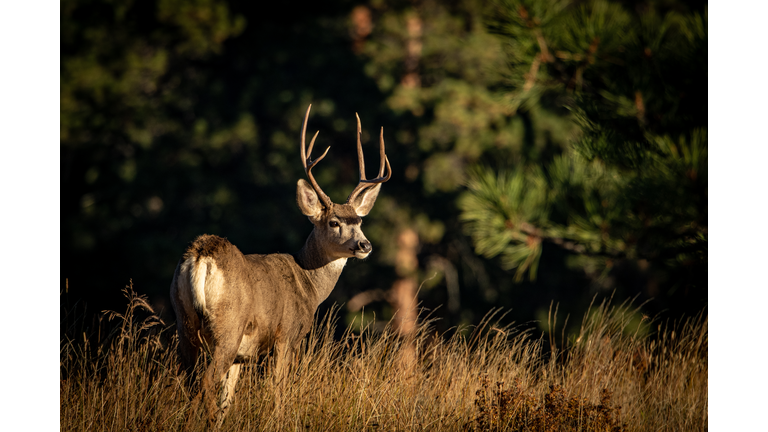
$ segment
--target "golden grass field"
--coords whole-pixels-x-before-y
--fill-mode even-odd
[[[568,337],[556,324],[554,312],[550,317],[551,333],[514,326],[499,326],[500,314],[490,313],[478,327],[453,329],[448,336],[436,334],[429,319],[425,318],[411,338],[403,339],[388,326],[382,331],[374,331],[374,325],[348,327],[341,340],[334,340],[334,318],[321,319],[303,343],[288,384],[273,383],[269,356],[245,367],[238,382],[235,402],[221,428],[228,431],[661,431],[708,430],[708,317],[705,313],[673,323],[659,323],[645,318],[638,320],[638,311],[625,305],[613,306],[607,300],[584,316],[579,332]],[[161,322],[144,299],[127,287],[128,306],[124,313],[107,313],[102,320],[112,326],[87,325],[72,311],[63,311],[60,365],[60,431],[181,431],[194,387],[180,374],[175,348],[175,326]],[[274,394],[281,390],[283,409],[275,409]],[[196,429],[205,430],[204,421]]]

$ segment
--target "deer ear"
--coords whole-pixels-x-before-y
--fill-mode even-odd
[[[356,197],[354,201],[349,204],[354,208],[357,215],[363,217],[369,213],[375,202],[381,188],[382,184],[378,183],[373,186],[366,189]]]
[[[323,209],[323,205],[320,201],[317,194],[311,185],[305,179],[299,179],[297,183],[297,203],[302,213],[311,218],[315,218],[319,216]]]

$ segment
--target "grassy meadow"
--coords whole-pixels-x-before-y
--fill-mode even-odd
[[[284,409],[275,410],[270,356],[245,366],[237,386],[236,399],[221,428],[228,431],[564,431],[669,431],[708,430],[708,318],[706,313],[676,322],[661,323],[645,318],[637,320],[637,310],[604,302],[585,315],[577,334],[566,335],[551,313],[549,333],[520,326],[500,326],[503,315],[492,312],[476,327],[453,329],[449,334],[439,335],[425,316],[413,336],[404,340],[389,326],[376,332],[373,325],[347,328],[341,341],[334,338],[335,314],[319,320],[303,343],[291,374],[292,382],[280,387]],[[154,313],[145,299],[126,287],[128,305],[124,313],[108,312],[97,322],[86,323],[75,307],[61,312],[60,431],[175,431],[184,428],[186,411],[196,388],[179,373],[174,323],[163,323]]]

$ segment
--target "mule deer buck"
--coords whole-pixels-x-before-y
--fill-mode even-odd
[[[302,127],[300,154],[309,183],[301,178],[297,184],[297,203],[302,213],[315,225],[302,249],[295,254],[245,255],[225,238],[203,234],[191,243],[177,266],[170,289],[172,304],[177,320],[180,358],[187,369],[192,369],[203,348],[210,351],[212,358],[203,375],[200,389],[192,402],[190,419],[195,416],[202,400],[210,424],[219,427],[231,404],[242,363],[275,348],[275,377],[285,376],[289,362],[301,340],[310,329],[317,306],[329,296],[349,258],[365,259],[373,249],[361,229],[361,218],[367,215],[373,206],[383,183],[391,178],[391,168],[386,156],[382,128],[380,136],[380,166],[378,178],[366,180],[361,140],[361,124],[357,116],[357,150],[360,174],[359,182],[344,204],[334,204],[318,185],[310,170],[327,155],[329,148],[313,162],[311,154],[318,130],[305,150],[305,135],[311,104],[306,111]]]

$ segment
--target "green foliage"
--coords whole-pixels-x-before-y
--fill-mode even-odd
[[[223,167],[257,146],[258,130],[253,113],[237,110],[221,110],[210,106],[223,90],[209,69],[199,66],[221,56],[227,41],[244,33],[245,17],[232,11],[226,2],[213,0],[140,2],[72,1],[62,3],[61,22],[61,123],[62,221],[62,279],[68,277],[74,290],[100,308],[112,306],[121,285],[132,276],[143,283],[149,275],[172,274],[180,247],[201,232],[193,225],[204,218],[220,222],[225,214],[241,214],[241,195],[236,184],[244,177],[226,178],[209,176],[211,167]]]
[[[561,151],[577,127],[558,114],[536,107],[522,116],[516,114],[508,95],[502,91],[507,85],[505,74],[507,58],[503,41],[491,34],[485,23],[485,15],[490,11],[486,2],[465,1],[452,3],[426,1],[400,8],[371,5],[375,26],[363,52],[368,61],[364,69],[386,96],[384,108],[396,116],[392,121],[399,129],[395,137],[406,156],[404,174],[406,185],[414,185],[396,191],[397,201],[391,204],[402,209],[386,215],[392,225],[388,233],[409,225],[415,227],[422,242],[426,263],[446,256],[451,265],[469,274],[463,277],[463,286],[471,287],[488,278],[485,263],[474,261],[459,230],[459,209],[456,204],[474,164],[491,161],[497,166],[513,165],[541,153]],[[416,50],[418,54],[417,82],[408,80],[408,62],[415,35],[421,35]],[[505,274],[494,285],[488,284],[481,288],[487,298],[495,298],[497,291],[507,285]],[[440,237],[433,236],[423,228],[439,222],[442,228]],[[470,305],[478,301],[475,295],[461,300]],[[390,249],[383,252],[394,262],[395,251]],[[381,238],[386,249],[394,245]],[[471,269],[464,265],[467,261],[473,262]],[[433,276],[428,272],[424,272],[423,279]],[[423,291],[432,289],[428,283]]]
[[[534,279],[543,242],[558,246],[578,256],[570,262],[605,281],[614,266],[633,261],[642,267],[651,264],[669,283],[666,288],[668,294],[682,287],[695,290],[693,297],[697,306],[706,295],[707,203],[706,61],[707,55],[706,11],[689,11],[675,3],[673,11],[650,5],[630,11],[620,3],[600,0],[574,4],[558,1],[539,2],[513,1],[497,3],[493,27],[510,42],[509,96],[516,108],[559,105],[569,109],[580,132],[572,141],[572,147],[562,153],[502,170],[479,168],[470,175],[467,194],[459,201],[467,233],[472,236],[477,252],[489,257],[500,256],[504,268],[517,268],[518,280],[526,270]]]
[[[508,268],[518,267],[518,276],[529,268],[528,262],[534,262],[541,253],[541,240],[554,242],[578,253],[617,255],[625,254],[627,246],[622,237],[627,231],[614,236],[602,235],[602,230],[609,226],[621,226],[623,215],[619,206],[607,204],[622,202],[621,189],[626,187],[627,179],[608,169],[598,162],[588,162],[578,155],[565,153],[553,159],[546,173],[538,166],[520,169],[510,173],[498,173],[489,169],[477,169],[471,176],[468,186],[469,192],[462,197],[458,205],[463,209],[462,218],[468,231],[475,241],[478,252],[490,257],[502,255],[504,265]],[[535,267],[531,267],[530,276],[535,277]]]
[[[385,104],[397,115],[411,114],[399,120],[404,123],[399,136],[406,144],[413,144],[418,153],[411,151],[412,159],[421,163],[414,167],[420,173],[424,191],[428,194],[438,192],[454,192],[464,183],[466,167],[480,159],[488,151],[518,150],[521,144],[513,139],[515,124],[505,96],[495,91],[503,82],[502,72],[505,58],[500,41],[487,31],[481,20],[482,5],[467,1],[455,6],[458,10],[452,10],[451,6],[436,2],[425,2],[416,10],[408,8],[402,11],[382,11],[381,24],[374,29],[370,43],[366,44],[365,55],[370,59],[365,70],[378,84],[381,89],[390,92]],[[420,38],[418,72],[418,84],[402,79],[402,63],[391,60],[407,58],[409,42],[408,23],[418,19]]]
[[[477,170],[471,174],[468,186],[473,193],[463,195],[458,205],[463,209],[462,219],[467,225],[475,242],[476,252],[490,257],[502,254],[503,265],[508,268],[518,267],[517,275],[518,281],[525,271],[530,269],[530,276],[535,276],[541,250],[541,243],[533,236],[527,233],[531,227],[528,221],[545,222],[546,211],[548,206],[543,175],[539,170],[533,167],[527,176],[521,170],[513,174],[502,172],[497,174],[490,170]]]
[[[266,16],[259,5],[221,0],[128,2],[68,0],[61,6],[61,173],[62,281],[95,309],[115,308],[121,287],[131,278],[145,287],[153,305],[168,314],[168,285],[185,244],[204,232],[226,236],[246,253],[294,252],[301,247],[311,227],[295,206],[295,181],[304,175],[297,153],[299,129],[307,104],[314,104],[309,129],[320,130],[317,148],[334,147],[314,175],[332,199],[342,201],[357,182],[354,112],[360,113],[369,168],[379,163],[373,146],[382,125],[393,173],[364,226],[376,252],[363,265],[350,264],[328,302],[346,302],[353,294],[370,289],[387,290],[396,279],[397,236],[405,227],[415,229],[419,238],[417,278],[422,281],[438,274],[418,295],[428,308],[445,304],[452,288],[460,307],[447,315],[446,326],[475,321],[491,306],[514,307],[515,320],[530,320],[554,298],[577,308],[589,305],[591,284],[614,288],[612,269],[629,260],[654,262],[639,284],[654,276],[663,287],[687,287],[702,268],[689,259],[706,253],[706,90],[706,12],[692,12],[672,1],[640,13],[612,2],[512,2],[491,4],[477,0],[396,2],[279,4],[280,11]],[[391,312],[381,303],[368,307],[386,319]],[[370,23],[354,21],[358,6],[368,13]]]

